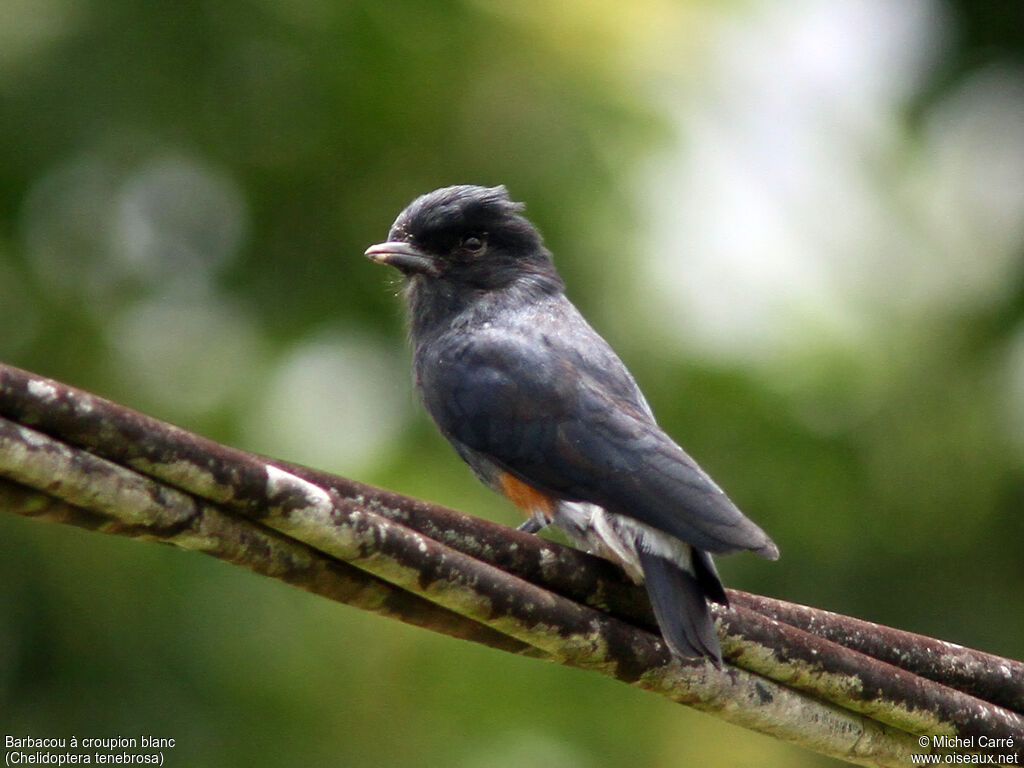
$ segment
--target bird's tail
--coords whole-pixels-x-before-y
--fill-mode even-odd
[[[726,594],[709,555],[702,550],[692,549],[692,573],[676,563],[638,547],[638,555],[646,587],[657,622],[670,649],[680,657],[707,657],[719,668],[722,663],[721,648],[707,603],[708,599],[728,606]]]

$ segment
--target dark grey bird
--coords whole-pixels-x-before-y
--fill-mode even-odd
[[[522,528],[535,532],[553,522],[575,545],[620,563],[631,577],[646,587],[658,624],[670,649],[681,657],[707,657],[720,666],[722,653],[706,601],[729,603],[710,555],[750,550],[768,559],[778,558],[778,548],[759,527],[741,513],[714,481],[662,430],[628,369],[564,295],[564,285],[536,228],[523,215],[523,205],[511,201],[504,187],[462,185],[439,189],[415,199],[396,219],[385,242],[368,248],[366,256],[402,272],[412,346],[415,387],[443,435],[484,483],[513,501],[531,515]]]

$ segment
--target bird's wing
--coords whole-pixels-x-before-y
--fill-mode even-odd
[[[777,557],[777,548],[760,528],[744,516],[700,467],[656,425],[625,367],[596,334],[594,344],[601,344],[597,367],[560,348],[549,338],[539,345],[533,335],[526,339],[506,334],[484,334],[472,341],[463,340],[456,353],[445,355],[444,363],[423,370],[425,403],[443,432],[455,445],[478,453],[530,485],[563,499],[593,502],[614,513],[625,515],[714,554],[749,549],[770,558]]]

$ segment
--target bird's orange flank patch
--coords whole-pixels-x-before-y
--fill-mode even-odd
[[[554,500],[550,497],[521,481],[509,473],[503,472],[498,476],[501,492],[517,506],[531,514],[538,511],[548,514],[552,513],[554,509]]]

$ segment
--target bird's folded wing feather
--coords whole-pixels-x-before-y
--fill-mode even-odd
[[[627,370],[601,340],[602,358],[597,366],[547,342],[542,347],[499,336],[486,336],[465,345],[443,365],[433,366],[427,374],[435,379],[427,391],[437,393],[426,405],[446,435],[455,442],[476,451],[529,484],[563,499],[593,502],[614,513],[625,515],[714,554],[749,549],[769,558],[777,557],[777,548],[760,528],[744,516],[701,468],[657,426]]]

